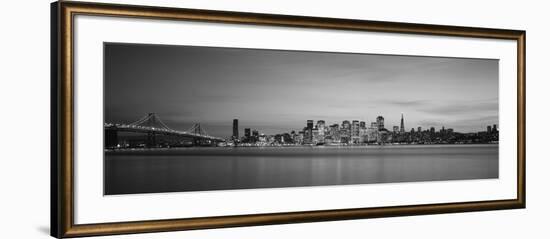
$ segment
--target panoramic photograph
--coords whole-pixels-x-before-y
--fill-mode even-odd
[[[448,180],[499,179],[499,60],[485,59],[304,51],[122,43],[105,42],[104,49],[104,195],[278,188],[442,181]]]

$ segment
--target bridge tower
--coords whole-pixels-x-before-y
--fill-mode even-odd
[[[220,138],[210,136],[199,122],[186,131],[174,130],[170,128],[154,113],[149,113],[138,120],[131,123],[124,124],[104,123],[105,148],[117,148],[120,142],[127,140],[131,143],[123,147],[135,147],[143,143],[147,148],[164,147],[162,146],[175,147],[188,146],[190,142],[196,146],[213,146],[220,142],[226,141]],[[140,139],[135,138],[136,133],[140,135]]]
[[[147,127],[160,129],[167,130],[173,130],[167,126],[156,114],[157,113],[148,113],[148,115],[143,117],[140,119],[136,121],[129,124],[129,125],[136,126]]]
[[[204,128],[203,127],[202,128],[200,123],[195,123],[188,131],[188,132],[192,132],[194,135],[199,136],[206,136],[208,135]],[[214,144],[215,142],[209,139],[205,139],[204,137],[193,137],[193,145],[196,146],[205,146]]]
[[[194,133],[198,135],[203,135],[203,131],[202,131],[200,123],[198,123],[193,126],[194,130]]]
[[[156,147],[157,145],[156,134],[155,129],[168,130],[173,130],[167,126],[156,114],[157,113],[149,113],[145,116],[135,122],[128,124],[134,126],[147,127],[153,129],[153,130],[148,131],[146,135],[146,147],[150,148],[152,147]]]

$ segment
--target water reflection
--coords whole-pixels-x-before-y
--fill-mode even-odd
[[[107,152],[105,156],[105,195],[116,194],[170,192],[239,189],[310,186],[422,181],[498,178],[498,145],[437,145],[435,146],[393,146],[358,148],[309,148],[305,147],[287,148],[194,148]]]

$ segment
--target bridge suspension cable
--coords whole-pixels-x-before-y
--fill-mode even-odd
[[[154,127],[167,130],[174,131],[174,130],[169,127],[154,113],[149,113],[149,114],[134,122],[128,125],[137,126]]]
[[[200,123],[197,123],[192,126],[192,127],[187,130],[187,132],[194,133],[199,135],[203,135],[208,136],[208,134],[204,128],[202,127],[201,127]]]
[[[144,122],[148,120],[151,116],[152,115],[148,115],[144,116],[136,121],[133,122],[128,124],[128,125],[137,126],[141,125]]]
[[[190,135],[188,136],[204,138],[212,140],[225,141],[224,139],[208,135],[205,129],[198,123],[194,124],[191,128],[186,131],[181,131],[172,129],[165,124],[155,113],[149,113],[149,114],[129,124],[121,124],[105,123],[104,126],[106,129],[109,128],[109,130],[116,130],[134,132],[149,132],[147,133],[155,132],[159,134]]]

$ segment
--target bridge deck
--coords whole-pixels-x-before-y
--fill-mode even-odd
[[[108,129],[113,130],[126,132],[149,133],[161,134],[168,135],[173,135],[187,137],[206,139],[210,140],[219,141],[223,142],[225,139],[217,137],[209,136],[210,135],[197,134],[189,132],[184,131],[180,131],[169,129],[153,127],[121,124],[104,123],[104,129]]]

